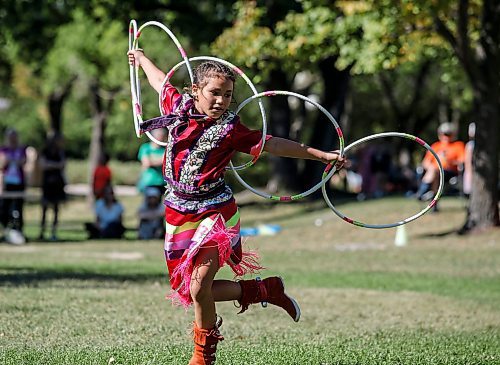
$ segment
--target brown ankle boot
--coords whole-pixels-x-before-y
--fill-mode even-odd
[[[281,307],[290,315],[295,322],[299,321],[301,312],[298,303],[292,298],[285,294],[283,280],[279,277],[270,277],[263,280],[259,278],[252,280],[243,280],[239,281],[242,289],[242,296],[238,301],[241,306],[240,314],[247,310],[250,304],[258,303],[261,302],[262,306],[266,307],[268,303]]]
[[[223,336],[219,332],[221,321],[211,329],[202,329],[197,327],[196,322],[193,325],[194,353],[188,365],[210,365],[215,364],[216,359],[216,355],[217,343],[223,340]]]

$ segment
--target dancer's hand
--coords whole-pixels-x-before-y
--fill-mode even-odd
[[[344,156],[340,156],[340,150],[336,150],[334,151],[325,152],[325,156],[324,157],[323,162],[328,163],[330,163],[336,161],[335,166],[338,172],[348,161],[347,160]]]
[[[141,59],[146,56],[144,56],[144,53],[142,49],[138,49],[134,50],[131,50],[127,52],[129,64],[133,66],[133,65],[140,66],[141,64]]]

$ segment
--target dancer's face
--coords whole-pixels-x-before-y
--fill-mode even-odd
[[[192,89],[195,100],[195,106],[198,111],[212,118],[216,119],[220,117],[228,108],[232,99],[234,85],[233,81],[224,77],[213,76],[213,77],[208,78],[206,83],[202,88],[195,84],[194,83]]]

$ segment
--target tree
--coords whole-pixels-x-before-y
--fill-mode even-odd
[[[90,21],[103,27],[111,22],[121,23],[121,38],[126,39],[129,21],[131,17],[142,23],[148,20],[168,21],[170,27],[182,26],[183,32],[202,42],[210,41],[217,32],[230,21],[230,5],[232,1],[192,1],[175,2],[162,0],[138,2],[130,1],[101,1],[57,0],[37,1],[33,0],[17,1],[0,1],[0,69],[0,82],[5,83],[6,88],[12,83],[12,79],[19,70],[25,70],[30,74],[30,79],[17,77],[18,81],[26,81],[15,90],[17,94],[12,97],[20,100],[21,89],[30,89],[31,101],[36,104],[42,118],[47,119],[50,129],[61,131],[64,115],[63,109],[71,94],[76,78],[55,77],[56,82],[49,82],[50,86],[46,85],[46,79],[52,71],[46,71],[47,67],[53,69],[57,61],[52,58],[47,66],[48,55],[60,34],[59,27],[75,21],[73,12],[82,11]],[[160,49],[169,41],[162,37],[162,42],[148,43],[148,50]],[[123,90],[127,89],[127,81],[123,78]],[[68,49],[74,48],[74,44],[69,44]],[[41,109],[37,104],[45,104]],[[79,36],[84,37],[84,31]],[[9,93],[4,91],[4,96]]]
[[[302,11],[290,11],[285,18],[277,24],[277,36],[274,44],[289,71],[307,70],[314,73],[318,81],[316,87],[303,91],[321,95],[320,104],[333,115],[344,130],[349,127],[343,117],[351,78],[351,70],[353,63],[339,67],[337,63],[341,49],[339,40],[336,36],[339,32],[338,25],[342,23],[342,31],[345,37],[349,35],[354,39],[358,38],[359,24],[339,22],[343,15],[342,11],[334,2],[318,1],[304,1]],[[317,117],[309,122],[310,136],[309,145],[325,150],[331,150],[339,146],[337,133],[328,119],[323,113],[317,113]],[[320,181],[325,167],[315,161],[307,160],[300,175],[300,181],[303,187],[309,187]],[[320,197],[319,190],[315,196]]]
[[[379,2],[374,1],[348,2],[353,16],[374,17],[387,27],[388,32],[371,40],[367,39],[363,48],[367,48],[375,42],[384,50],[381,54],[391,54],[385,51],[392,49],[392,57],[383,61],[382,66],[400,63],[413,57],[440,52],[450,52],[449,60],[455,58],[468,80],[468,86],[472,91],[475,120],[477,127],[474,155],[474,164],[473,187],[469,205],[470,213],[464,226],[465,230],[491,227],[499,225],[498,192],[499,148],[498,150],[500,107],[500,8],[497,2],[491,0],[459,1],[388,1]],[[342,62],[350,62],[353,58],[357,59],[356,67],[366,71],[367,67],[360,61],[360,57],[351,54]]]
[[[75,96],[88,100],[93,125],[89,161],[89,175],[91,175],[105,146],[105,130],[107,120],[113,109],[114,104],[118,96],[125,97],[124,86],[127,79],[127,68],[124,64],[124,56],[118,58],[118,55],[124,55],[127,45],[127,41],[123,34],[122,24],[115,21],[107,23],[97,22],[86,16],[82,11],[76,10],[74,14],[73,21],[59,27],[54,46],[47,56],[47,64],[43,71],[45,81],[44,86],[51,96],[61,88],[66,91],[65,98],[70,84],[75,83],[79,89]]]
[[[20,64],[29,69],[31,74],[31,81],[38,80],[34,83],[30,83],[24,87],[31,88],[37,99],[42,99],[40,87],[42,82],[39,78],[45,65],[45,60],[48,50],[56,37],[57,29],[60,25],[70,21],[72,9],[83,4],[73,0],[59,1],[48,0],[43,2],[35,1],[3,1],[0,17],[0,29],[4,43],[3,51],[0,55],[0,63],[5,63],[5,73],[0,74],[0,79],[8,83],[16,66]],[[57,132],[61,132],[61,119],[63,105],[70,92],[72,84],[71,79],[67,84],[61,85],[47,94],[45,107],[50,121],[50,129]]]
[[[338,15],[336,9],[328,5],[313,7],[308,0],[291,6],[290,2],[271,1],[241,1],[236,4],[237,14],[235,24],[217,38],[212,47],[215,53],[251,70],[256,74],[254,80],[263,82],[268,90],[291,90],[296,73],[303,70],[313,71],[322,82],[321,87],[315,88],[314,92],[322,94],[321,102],[337,119],[341,118],[349,79],[349,66],[337,71],[335,62],[338,46],[332,39],[333,24]],[[306,162],[306,166],[299,175],[296,162],[289,159],[271,158],[271,169],[272,173],[268,187],[273,191],[278,184],[294,190],[301,189],[321,177],[323,167]],[[270,133],[276,136],[291,138],[292,114],[286,98],[278,97],[270,99]],[[330,149],[335,145],[336,133],[324,116],[320,113],[312,128],[312,144],[317,148]]]
[[[499,225],[498,194],[499,152],[498,144],[499,140],[500,110],[500,5],[494,0],[474,1],[460,0],[457,7],[450,2],[445,9],[433,9],[433,17],[436,30],[449,44],[458,58],[469,79],[473,92],[477,127],[473,161],[474,169],[472,190],[469,209],[470,213],[464,225],[464,229],[485,228]],[[445,15],[451,13],[455,21],[447,24]],[[455,31],[450,30],[453,24]]]
[[[455,113],[465,107],[459,104],[470,89],[478,128],[476,136],[474,187],[470,201],[470,215],[465,227],[491,227],[499,224],[498,203],[498,147],[500,108],[500,6],[491,0],[432,1],[428,0],[412,1],[336,1],[309,0],[301,2],[302,9],[291,11],[275,25],[275,31],[259,24],[258,17],[253,17],[253,22],[244,20],[256,12],[264,10],[255,5],[260,2],[239,2],[240,12],[232,28],[224,33],[215,44],[215,48],[227,56],[257,70],[264,71],[272,60],[290,73],[300,67],[307,67],[317,74],[319,65],[330,58],[335,60],[334,65],[324,69],[348,70],[351,75],[379,74],[386,94],[389,98],[394,95],[389,81],[385,76],[387,72],[403,66],[412,68],[416,77],[416,88],[421,88],[429,69],[428,64],[440,64],[442,87],[450,101],[445,101]],[[400,108],[401,100],[392,100],[392,108],[398,117],[413,118],[411,113],[421,96],[417,89],[406,111]],[[415,131],[422,130],[429,116],[425,116],[412,122]],[[467,78],[468,84],[454,83],[454,76],[463,73]],[[249,45],[241,50],[240,44]]]
[[[212,52],[221,58],[229,60],[249,73],[254,82],[264,82],[266,90],[290,90],[292,78],[281,66],[282,59],[273,44],[276,22],[284,16],[283,12],[284,8],[280,1],[265,1],[266,5],[273,8],[273,12],[258,6],[257,2],[253,1],[248,2],[240,1],[235,4],[235,9],[237,13],[235,23],[216,38],[211,47]],[[288,137],[290,128],[290,110],[286,98],[280,97],[274,97],[269,99],[269,132],[275,136]],[[268,184],[269,189],[275,192],[278,185],[284,185],[289,188],[297,188],[296,181],[296,166],[289,160],[271,156],[270,161],[272,175]]]

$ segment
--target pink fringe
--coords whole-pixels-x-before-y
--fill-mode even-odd
[[[235,277],[243,276],[247,274],[255,274],[260,271],[266,269],[260,265],[258,261],[259,257],[258,253],[253,251],[242,252],[242,258],[241,262],[236,265],[231,261],[228,261],[228,265],[230,266],[232,270],[235,274]]]
[[[221,216],[218,216],[210,232],[197,247],[192,248],[186,251],[185,256],[174,270],[172,274],[174,277],[178,276],[182,278],[181,286],[176,290],[172,290],[166,299],[171,299],[174,305],[180,305],[187,309],[192,303],[192,299],[190,295],[190,285],[194,259],[201,248],[214,247],[218,247],[219,257],[219,268],[221,268],[227,263],[235,274],[235,278],[241,276],[248,274],[254,274],[259,271],[265,269],[258,262],[259,255],[255,252],[242,252],[242,261],[235,265],[229,258],[233,252],[232,247],[232,239],[239,234],[235,229],[227,229]]]

